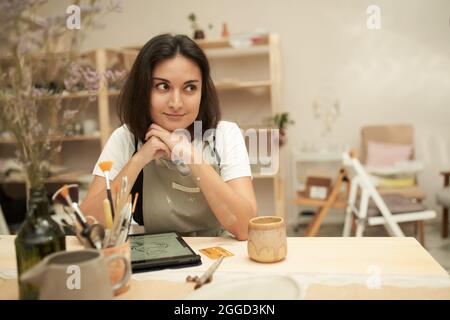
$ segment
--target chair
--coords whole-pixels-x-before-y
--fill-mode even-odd
[[[449,222],[448,217],[448,213],[450,206],[450,172],[441,172],[441,173],[444,177],[444,189],[440,190],[437,195],[437,203],[443,207],[442,218],[442,232],[441,234],[443,238],[447,238],[448,236],[448,226]]]
[[[343,161],[349,173],[354,175],[351,179],[350,191],[346,213],[343,232],[343,236],[347,237],[351,235],[352,219],[355,218],[356,226],[356,237],[362,237],[366,226],[383,225],[390,236],[403,237],[404,234],[398,223],[420,221],[436,218],[436,212],[428,209],[420,203],[412,201],[408,198],[400,194],[385,196],[381,196],[374,186],[369,176],[366,172],[358,159],[352,153],[346,152],[343,155]],[[422,231],[420,242],[424,245],[424,235]]]
[[[360,158],[362,163],[367,164],[368,145],[369,141],[382,143],[401,144],[406,144],[414,146],[414,130],[413,126],[406,124],[400,124],[398,125],[387,125],[367,126],[362,128],[361,133],[362,141]],[[407,187],[381,187],[377,188],[380,194],[401,194],[407,197],[416,199],[422,201],[425,197],[424,193],[417,185],[417,181],[415,178],[415,185]],[[414,150],[410,160],[414,160]]]
[[[347,206],[347,201],[349,189],[349,181],[345,169],[341,168],[335,183],[330,192],[327,198],[322,200],[309,198],[304,192],[299,194],[292,202],[297,205],[318,207],[318,208],[314,215],[313,219],[309,224],[305,233],[305,236],[310,237],[316,236],[321,225],[323,221],[327,215],[330,209],[334,208],[338,208],[345,209]],[[345,193],[341,193],[342,183],[346,183]]]

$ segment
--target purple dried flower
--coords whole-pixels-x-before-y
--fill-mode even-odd
[[[96,91],[99,89],[100,81],[100,77],[99,73],[94,70],[87,68],[88,69],[84,70],[83,75],[85,82],[85,86],[88,91],[93,92],[91,91]]]
[[[32,186],[42,182],[42,178],[47,170],[51,156],[60,151],[61,145],[55,142],[55,136],[59,138],[66,125],[71,123],[79,110],[65,110],[57,129],[46,127],[40,122],[38,105],[52,105],[51,110],[58,112],[61,108],[62,97],[58,96],[54,99],[42,99],[59,91],[60,81],[50,73],[56,66],[53,59],[29,59],[32,55],[45,53],[54,50],[60,44],[70,43],[69,47],[62,49],[71,53],[75,53],[74,47],[80,46],[83,32],[94,25],[96,15],[102,11],[100,0],[87,0],[88,6],[83,7],[83,13],[86,23],[82,31],[74,32],[67,30],[65,22],[67,16],[64,11],[59,15],[43,19],[36,16],[40,8],[48,0],[0,0],[0,18],[2,29],[0,33],[0,53],[9,55],[15,58],[8,67],[2,67],[0,74],[0,122],[4,128],[14,134],[19,142],[16,154],[26,170],[27,181]],[[62,81],[67,91],[87,90],[91,93],[98,90],[100,77],[93,69],[73,63],[69,66],[66,77]],[[118,6],[110,6],[110,11]],[[94,93],[90,99],[96,99]],[[70,61],[66,59],[63,64]]]
[[[117,70],[111,71],[113,70],[106,70],[104,74],[104,78],[110,87],[121,88],[125,80],[127,74],[127,70]]]

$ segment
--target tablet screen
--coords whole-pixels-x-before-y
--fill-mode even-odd
[[[138,261],[160,259],[176,257],[193,255],[193,253],[188,246],[183,246],[180,242],[176,233],[163,233],[165,234],[145,235],[136,235],[131,237],[131,257],[132,261]]]

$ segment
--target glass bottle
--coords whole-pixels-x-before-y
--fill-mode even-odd
[[[20,281],[20,275],[35,265],[48,255],[55,252],[65,250],[65,238],[64,234],[57,223],[51,218],[49,210],[49,204],[45,188],[40,186],[39,188],[30,188],[26,218],[21,227],[15,240],[16,257],[18,274],[19,290],[19,297],[23,300],[38,299],[38,288]]]

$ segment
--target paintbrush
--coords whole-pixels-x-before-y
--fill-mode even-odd
[[[128,178],[127,176],[123,176],[121,180],[120,195],[120,201],[118,201],[118,204],[116,210],[117,212],[121,212],[125,205],[127,201],[128,195]]]
[[[131,199],[132,199],[131,195],[129,195],[125,204],[122,209],[120,219],[118,223],[118,228],[115,230],[117,231],[116,235],[116,239],[114,239],[114,246],[116,246],[120,245],[126,240],[128,229],[128,221],[130,220],[132,208],[132,203]]]
[[[70,190],[73,190],[72,194],[75,198],[74,202],[70,193],[68,185],[65,185],[56,191],[52,198],[53,201],[72,208],[74,210],[75,216],[77,220],[81,227],[81,235],[88,240],[89,244],[94,248],[96,248],[96,245],[90,236],[90,227],[84,215],[81,211],[77,203],[78,199],[78,185],[70,185]]]
[[[119,186],[117,182],[115,183],[114,184],[114,190],[116,197],[115,206],[116,211],[117,209],[118,208],[121,196],[119,193]]]
[[[131,212],[133,215],[136,207],[137,201],[139,194],[138,192],[137,192],[134,198],[132,209],[132,212]]]
[[[70,207],[73,209],[78,222],[83,229],[87,226],[87,221],[84,215],[78,206],[77,199],[78,198],[77,185],[65,185],[57,190],[52,197],[52,201],[56,203],[62,204],[64,206]]]
[[[124,243],[126,240],[128,236],[129,231],[132,218],[132,211],[131,194],[128,198],[128,202],[126,204],[124,208],[125,212],[124,213],[124,217],[122,225],[120,230],[120,234],[117,241],[116,245],[120,245]]]
[[[131,204],[129,203],[127,203],[124,208],[125,212],[126,210],[126,215],[124,215],[124,217],[122,225],[119,232],[119,235],[115,244],[115,246],[117,246],[121,245],[126,241],[128,234],[128,229],[130,219],[129,218],[131,215]]]
[[[100,168],[103,172],[105,176],[106,181],[106,185],[107,197],[110,202],[112,216],[114,220],[115,213],[114,208],[114,203],[112,197],[109,174],[112,167],[113,163],[112,161],[104,161],[99,163]]]
[[[79,230],[75,223],[73,224],[71,224],[64,219],[61,219],[62,224],[71,232],[76,236],[80,243],[83,243],[83,240],[81,234],[81,230]],[[73,218],[71,217],[70,217],[71,219]]]
[[[136,193],[134,198],[133,203],[129,217],[128,221],[127,222],[128,226],[126,227],[127,231],[126,236],[124,242],[128,239],[128,237],[130,230],[131,225],[136,206],[139,193]]]
[[[105,220],[105,225],[106,229],[111,229],[113,225],[113,221],[112,216],[110,204],[108,199],[104,199],[103,204]]]
[[[127,176],[123,176],[121,182],[121,188],[120,192],[121,198],[126,194],[128,187],[128,178]]]
[[[112,247],[116,246],[122,227],[122,226],[127,215],[126,211],[127,209],[127,205],[125,205],[120,212],[118,210],[118,214],[114,220],[114,222],[110,232],[105,240],[105,244],[104,242],[105,247]]]

